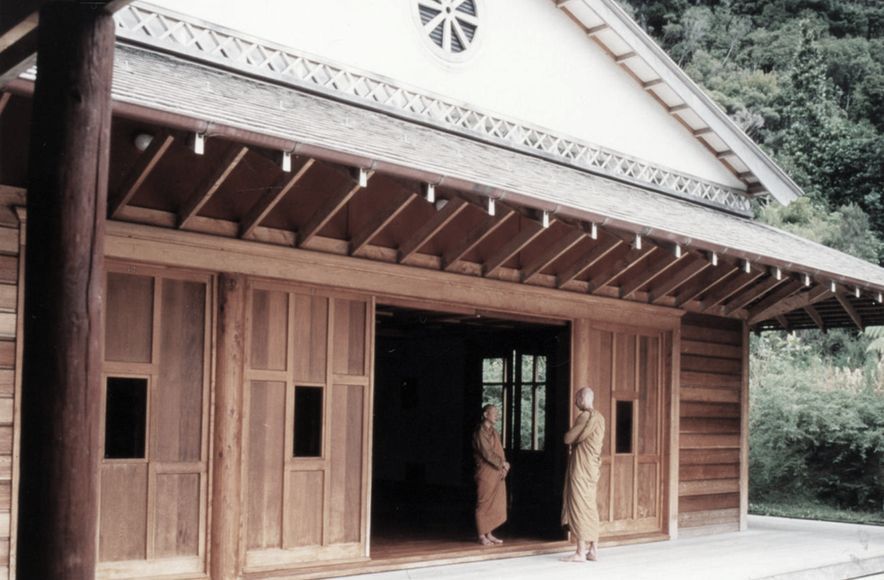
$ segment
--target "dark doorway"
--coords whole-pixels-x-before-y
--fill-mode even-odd
[[[570,363],[570,333],[568,324],[544,324],[465,312],[457,314],[378,306],[377,313],[372,486],[371,552],[373,558],[405,556],[431,550],[469,548],[475,545],[472,435],[484,403],[495,403],[502,411],[498,427],[512,469],[508,481],[508,522],[498,530],[506,545],[564,540],[559,523],[565,455],[561,439],[568,419]]]

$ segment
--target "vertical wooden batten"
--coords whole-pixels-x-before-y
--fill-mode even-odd
[[[747,530],[747,521],[749,498],[749,413],[750,409],[749,402],[749,378],[750,356],[749,344],[750,338],[748,323],[744,321],[742,328],[742,376],[741,388],[740,463],[740,504],[739,527],[740,531]]]
[[[35,86],[29,157],[28,240],[22,402],[21,474],[17,572],[20,578],[91,578],[95,575],[97,527],[99,438],[101,388],[105,221],[111,114],[110,96],[115,33],[113,18],[104,3],[48,2],[41,8],[38,47],[38,76]]]
[[[242,482],[242,463],[243,387],[246,322],[246,278],[242,275],[223,273],[218,278],[218,317],[213,446],[212,483],[212,516],[209,570],[212,578],[235,578],[240,570],[239,547]]]

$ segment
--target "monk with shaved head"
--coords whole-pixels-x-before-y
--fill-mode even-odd
[[[477,487],[477,501],[475,515],[479,543],[486,546],[503,542],[492,534],[493,530],[503,524],[507,520],[506,503],[506,484],[505,479],[511,466],[506,460],[500,437],[494,426],[497,421],[499,410],[495,405],[484,405],[482,414],[482,418],[474,433],[473,440],[473,448],[476,467],[475,476]]]
[[[605,430],[605,421],[601,413],[593,408],[594,392],[588,386],[576,391],[575,401],[578,412],[573,427],[565,434],[564,441],[569,447],[569,459],[564,491],[561,525],[569,527],[572,536],[576,541],[576,553],[563,560],[584,563],[588,560],[596,560],[599,531],[599,519],[596,490],[600,475],[602,446]]]

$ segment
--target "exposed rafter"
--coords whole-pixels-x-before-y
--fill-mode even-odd
[[[364,186],[360,184],[360,179],[364,179],[366,184],[373,174],[372,171],[359,170],[359,175],[351,174],[348,180],[336,194],[329,196],[320,208],[316,210],[298,234],[298,246],[303,247],[311,241],[351,199]]]
[[[570,265],[557,275],[557,287],[561,288],[584,273],[620,246],[623,242],[617,237],[611,236],[603,241],[599,241],[589,250],[578,258]]]
[[[830,286],[825,284],[821,284],[804,292],[786,298],[779,301],[772,302],[764,308],[757,308],[750,312],[749,324],[754,325],[767,319],[786,314],[794,310],[807,307],[829,298],[833,296]]]
[[[826,327],[824,320],[815,307],[811,305],[807,305],[803,307],[803,308],[808,315],[810,317],[820,330],[825,331]]]
[[[640,289],[674,268],[679,264],[688,260],[690,255],[686,252],[682,252],[678,256],[673,250],[666,254],[666,255],[643,271],[634,273],[630,280],[625,281],[621,286],[619,294],[621,298],[628,298]]]
[[[587,292],[592,293],[596,293],[604,287],[614,282],[617,278],[637,265],[640,261],[656,252],[660,248],[647,242],[640,248],[631,248],[624,256],[617,260],[612,266],[592,277],[588,282]]]
[[[11,98],[11,93],[5,92],[0,93],[0,115],[2,115],[6,108]]]
[[[460,198],[454,198],[449,200],[441,209],[435,212],[431,218],[414,232],[411,237],[402,244],[399,249],[399,262],[404,262],[416,253],[428,242],[463,211],[468,206],[467,202]]]
[[[300,157],[292,160],[293,165],[291,173],[284,173],[277,182],[264,193],[241,221],[240,232],[240,238],[248,238],[274,208],[308,172],[315,162],[312,158]]]
[[[785,282],[786,278],[778,279],[772,275],[766,279],[752,286],[748,287],[736,295],[727,302],[724,308],[726,314],[728,315],[735,311],[745,307],[777,286]]]
[[[722,264],[718,267],[714,267],[706,271],[705,275],[696,277],[676,295],[675,307],[680,307],[710,291],[736,273],[740,271],[739,266],[728,267],[727,265]]]
[[[178,227],[184,229],[223,184],[249,151],[248,147],[236,145],[230,149],[207,179],[193,192],[178,212]]]
[[[743,273],[739,276],[735,277],[714,290],[700,302],[700,311],[705,312],[725,302],[727,299],[748,287],[765,274],[763,270],[755,268],[748,274]]]
[[[547,230],[535,222],[529,221],[524,224],[522,229],[517,235],[504,245],[487,260],[483,266],[483,275],[488,276],[492,275],[495,271]]]
[[[771,292],[754,306],[748,313],[748,323],[751,326],[762,320],[773,318],[777,316],[783,315],[787,312],[776,309],[782,302],[805,287],[802,282],[794,279],[783,284],[774,291]]]
[[[857,327],[861,331],[865,329],[865,326],[861,317],[851,303],[849,297],[842,291],[837,291],[835,295],[837,300],[853,322]]]
[[[349,255],[358,255],[372,240],[376,236],[382,231],[413,202],[419,197],[416,194],[407,190],[401,190],[392,201],[375,213],[363,227],[350,239]]]
[[[521,276],[522,282],[528,282],[543,270],[549,266],[586,238],[586,234],[578,230],[571,230],[560,239],[548,247],[546,251],[541,254],[532,262],[528,264],[523,268]]]
[[[498,204],[497,211],[498,217],[487,215],[479,225],[472,229],[462,242],[454,247],[443,255],[442,264],[443,269],[447,271],[453,270],[457,262],[474,249],[492,234],[512,218],[519,215],[512,209]]]
[[[165,132],[155,136],[146,150],[141,153],[123,181],[121,186],[108,198],[108,217],[117,218],[121,208],[128,204],[151,173],[174,141],[174,136]]]
[[[710,262],[703,257],[692,253],[693,260],[689,261],[666,276],[662,280],[658,280],[656,285],[650,289],[648,298],[649,302],[656,304],[661,302],[669,294],[693,278],[712,266]]]

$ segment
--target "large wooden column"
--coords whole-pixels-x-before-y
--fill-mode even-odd
[[[213,485],[210,576],[216,580],[237,578],[240,550],[239,544],[242,482],[241,472],[242,438],[243,384],[245,342],[246,280],[242,275],[222,274],[218,281],[218,332],[215,393],[213,458],[212,481]]]
[[[20,510],[18,537],[18,577],[30,579],[81,579],[94,577],[96,554],[103,305],[105,212],[110,131],[110,95],[114,40],[114,22],[101,3],[49,2],[41,9],[38,48],[38,76],[34,92],[29,167],[22,406]]]

